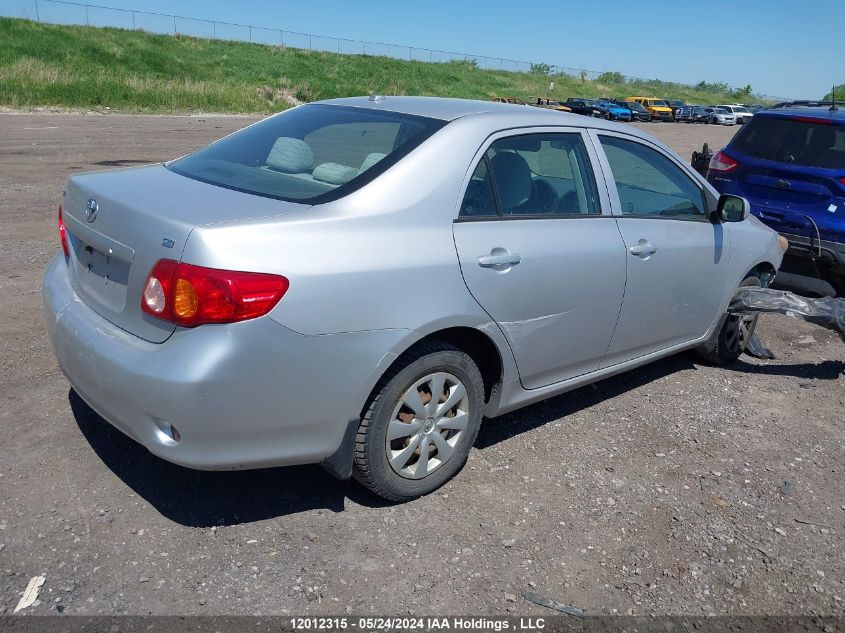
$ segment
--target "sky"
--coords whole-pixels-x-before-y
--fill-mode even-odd
[[[631,76],[689,83],[724,82],[736,88],[750,84],[756,93],[785,98],[822,98],[833,84],[845,83],[845,0],[669,0],[661,3],[644,0],[415,0],[400,2],[393,0],[278,0],[265,2],[250,0],[90,0],[97,5],[167,13],[339,37],[538,62],[597,71],[612,70]],[[45,0],[37,0],[40,15],[65,20],[84,16],[81,9]],[[34,17],[35,0],[0,0],[0,14]],[[91,20],[115,20],[107,11],[90,9]]]

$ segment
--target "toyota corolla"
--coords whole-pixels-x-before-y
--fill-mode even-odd
[[[749,215],[745,199],[719,194],[686,163],[645,133],[607,121],[501,103],[409,97],[360,97],[303,105],[264,120],[171,163],[69,176],[57,218],[62,248],[43,276],[43,294],[48,331],[59,363],[75,391],[106,420],[165,460],[200,469],[242,469],[318,462],[338,477],[354,476],[372,491],[391,500],[406,500],[433,491],[459,471],[469,454],[483,417],[492,417],[683,350],[696,349],[717,364],[736,361],[754,328],[754,319],[729,317],[725,310],[737,286],[766,284],[780,264],[784,246],[778,235]]]

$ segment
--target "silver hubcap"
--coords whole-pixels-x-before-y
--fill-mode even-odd
[[[392,469],[401,476],[410,479],[421,479],[438,469],[452,457],[458,444],[462,441],[469,417],[467,390],[458,378],[448,372],[436,372],[419,379],[403,394],[393,412],[386,435],[387,458]]]
[[[758,318],[755,314],[755,316],[745,316],[737,318],[731,327],[729,327],[726,333],[726,345],[729,351],[734,352],[740,352],[744,351],[752,334]]]

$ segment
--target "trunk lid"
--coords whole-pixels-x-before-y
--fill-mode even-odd
[[[70,280],[79,297],[96,312],[119,327],[148,341],[157,343],[165,341],[175,329],[174,325],[143,313],[140,306],[144,283],[155,262],[164,258],[180,260],[190,232],[198,226],[295,213],[305,210],[309,205],[288,202],[242,193],[197,181],[177,174],[160,165],[75,175],[68,178],[63,201],[63,214],[71,252],[68,262]]]

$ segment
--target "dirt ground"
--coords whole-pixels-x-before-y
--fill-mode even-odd
[[[59,247],[55,216],[63,181],[70,172],[169,159],[249,123],[249,118],[47,115],[0,115],[0,341],[0,612],[11,613],[32,576],[46,576],[38,601],[26,613],[107,614],[551,614],[520,596],[529,590],[595,614],[843,614],[845,590],[845,363],[845,345],[829,331],[786,317],[763,317],[758,332],[778,358],[766,362],[746,357],[732,369],[708,368],[686,353],[485,423],[465,470],[437,493],[405,505],[387,506],[353,482],[337,482],[316,466],[235,473],[198,473],[165,463],[114,430],[71,393],[49,349],[41,314],[40,275]],[[706,140],[715,150],[727,143],[735,129],[678,124],[642,124],[686,158]]]

